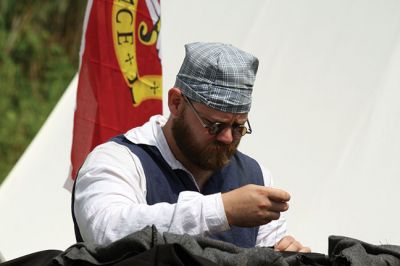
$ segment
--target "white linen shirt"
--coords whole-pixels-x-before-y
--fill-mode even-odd
[[[138,231],[149,225],[155,225],[159,233],[168,232],[180,234],[201,235],[207,236],[211,233],[224,231],[230,228],[225,213],[221,193],[206,195],[192,191],[181,192],[176,204],[164,203],[148,205],[146,201],[146,179],[140,159],[125,146],[110,141],[96,147],[88,156],[78,174],[75,192],[74,213],[82,236],[85,242],[106,245],[119,239],[133,232]],[[125,134],[126,138],[135,144],[144,144],[156,146],[172,169],[182,169],[191,174],[180,162],[176,160],[169,147],[161,128],[166,124],[166,118],[157,114],[141,127],[133,128]],[[272,246],[282,238],[286,232],[286,222],[282,214],[280,219],[259,227],[256,246]],[[267,169],[261,166],[265,186],[272,186],[272,177]]]

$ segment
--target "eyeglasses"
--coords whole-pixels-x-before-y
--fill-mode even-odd
[[[235,124],[231,125],[219,122],[209,123],[204,122],[204,121],[194,107],[192,103],[186,96],[182,94],[182,95],[187,102],[194,113],[204,128],[207,128],[210,135],[217,135],[221,133],[225,128],[230,127],[231,127],[233,136],[243,136],[246,134],[251,134],[252,132],[251,126],[249,120],[245,120],[248,126],[248,128],[243,124]]]

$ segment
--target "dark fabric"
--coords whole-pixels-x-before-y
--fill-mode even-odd
[[[138,250],[133,250],[125,254],[125,256],[119,256],[108,254],[108,260],[97,260],[95,256],[91,258],[87,256],[73,256],[71,257],[65,256],[61,259],[57,258],[53,260],[51,266],[98,266],[102,265],[125,266],[160,266],[175,265],[180,266],[180,265],[209,266],[216,266],[217,264],[205,258],[194,255],[178,244],[160,244],[162,245],[157,245],[149,249],[138,252]],[[101,255],[101,250],[94,255]],[[110,252],[106,249],[102,249],[103,252]],[[80,254],[82,255],[86,252],[82,252]],[[81,246],[80,249],[85,248]],[[97,256],[101,258],[103,256]]]
[[[201,266],[201,265],[208,266],[216,266],[218,265],[204,258],[193,255],[181,246],[176,244],[167,244],[163,245],[156,246],[149,250],[145,252],[141,253],[136,256],[122,260],[122,261],[113,265],[116,266],[149,265],[153,265],[162,266],[171,265],[182,266],[186,265]]]
[[[273,265],[277,266],[304,265],[320,266],[321,265],[330,265],[328,257],[322,254],[314,253],[307,254],[292,252],[276,252],[270,248],[242,248],[229,243],[199,236],[195,237],[188,235],[179,235],[168,233],[160,234],[155,227],[147,227],[142,230],[132,234],[105,247],[93,246],[83,243],[75,244],[55,259],[56,265],[68,266],[73,265],[130,265],[123,263],[132,263],[131,265],[165,265],[163,264],[153,264],[161,262],[176,263],[173,265],[235,265],[239,266],[246,265]]]
[[[2,263],[1,266],[37,266],[41,265],[48,266],[87,266],[110,265],[116,266],[135,265],[212,265],[238,266],[247,265],[300,266],[323,266],[327,265],[340,266],[352,265],[357,266],[383,265],[396,266],[400,265],[400,246],[390,245],[373,245],[352,238],[337,236],[329,236],[329,254],[288,252],[276,252],[270,248],[242,248],[229,243],[208,238],[166,233],[161,235],[155,227],[147,227],[142,230],[129,235],[107,246],[95,246],[84,243],[76,243],[63,252],[55,250],[47,250],[31,254]]]
[[[343,265],[366,266],[372,265],[377,266],[396,265],[400,266],[400,246],[390,245],[374,245],[352,238],[340,236],[329,236],[329,247],[328,254],[332,261],[332,265]]]
[[[45,251],[41,251],[33,253],[1,263],[0,264],[2,266],[43,266],[52,265],[52,262],[55,257],[62,253],[62,251],[58,250],[43,250]]]
[[[288,252],[280,252],[280,253],[284,258],[287,265],[292,266],[327,266],[331,265],[329,257],[326,255],[318,253],[310,253]]]
[[[195,237],[187,235],[179,235],[167,233],[161,235],[154,226],[152,227],[147,227],[142,230],[129,235],[107,246],[94,246],[83,243],[77,243],[55,258],[56,265],[68,266],[73,265],[118,265],[124,261],[137,256],[142,253],[161,245],[175,245],[167,249],[175,249],[168,252],[177,253],[179,258],[183,260],[181,251],[176,251],[178,245],[191,254],[187,258],[197,261],[196,263],[205,263],[210,261],[217,265],[288,265],[280,254],[269,248],[241,248],[232,244],[225,242],[202,237]],[[151,254],[157,253],[154,249]],[[190,262],[184,265],[192,265]],[[206,264],[197,264],[200,265],[208,265]],[[203,258],[204,260],[198,259]]]
[[[198,191],[197,187],[192,177],[184,171],[179,169],[173,170],[164,159],[159,151],[156,147],[142,144],[137,145],[131,142],[122,135],[119,135],[111,140],[129,148],[141,161],[146,178],[147,193],[146,200],[150,205],[162,202],[175,203],[178,201],[179,193],[183,191]],[[253,159],[237,151],[228,165],[213,174],[206,183],[200,193],[208,195],[220,192],[227,192],[245,185],[250,184],[264,185],[263,177],[261,169],[257,162]],[[212,235],[210,237],[232,243],[241,247],[254,247],[256,242],[259,227],[247,228],[232,226],[230,230]]]

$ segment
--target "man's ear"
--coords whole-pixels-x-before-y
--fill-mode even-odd
[[[173,87],[175,88],[171,88],[168,93],[168,106],[171,114],[175,116],[179,116],[180,112],[181,109],[183,105],[183,101],[182,94],[180,89]]]

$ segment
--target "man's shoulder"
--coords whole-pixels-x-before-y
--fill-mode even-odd
[[[126,152],[127,149],[122,145],[116,141],[114,141],[114,138],[111,139],[95,147],[90,153],[88,157],[88,159],[102,157],[109,157],[107,156],[117,157]]]

